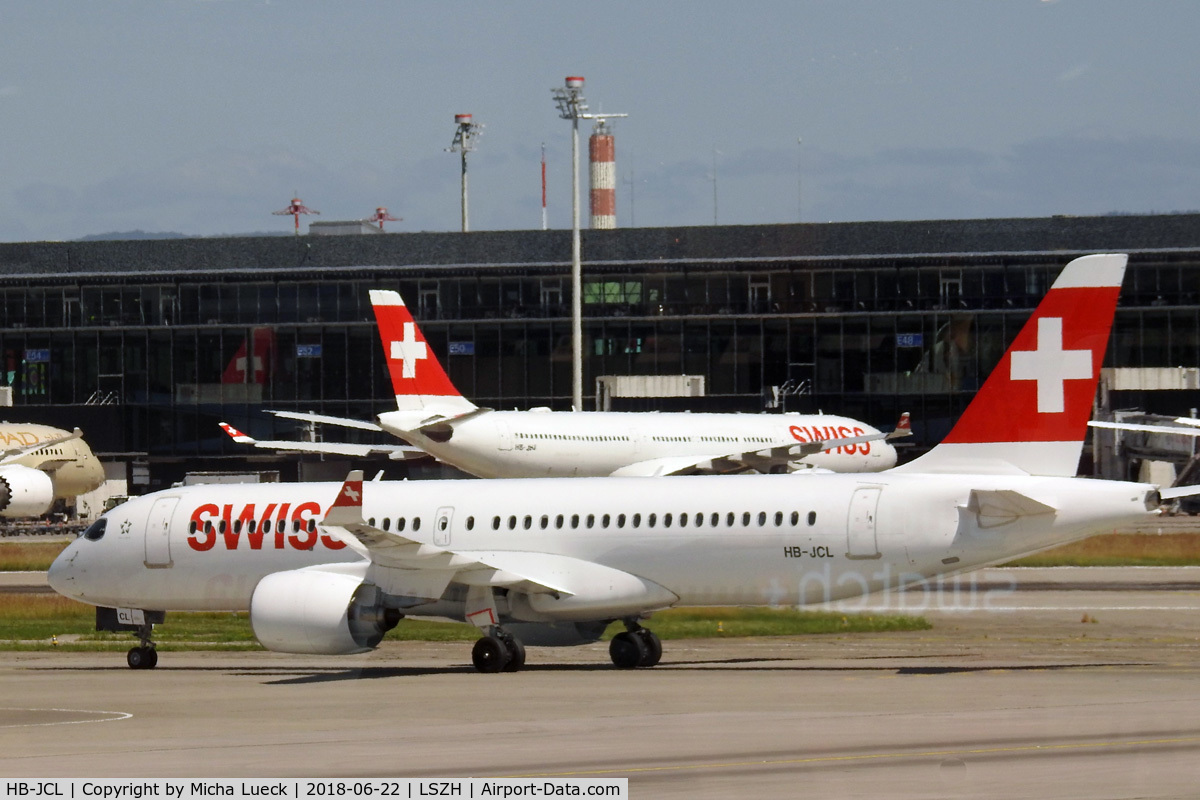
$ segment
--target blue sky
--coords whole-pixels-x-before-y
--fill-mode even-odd
[[[716,218],[722,224],[1158,212],[1200,209],[1200,110],[1195,94],[1200,3],[1102,0],[974,0],[674,2],[460,2],[244,0],[0,0],[0,241],[36,241],[132,230],[208,235],[291,229],[291,218],[270,216],[296,193],[325,220],[366,217],[380,204],[405,221],[388,225],[394,231],[459,229],[458,157],[448,152],[455,113],[468,112],[487,127],[470,161],[472,229],[536,229],[540,224],[540,148],[547,144],[551,227],[570,222],[570,123],[559,119],[549,91],[569,75],[583,75],[591,110],[630,114],[616,123],[619,225],[706,225]]]

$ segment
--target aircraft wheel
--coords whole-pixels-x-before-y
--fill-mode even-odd
[[[157,653],[156,649],[149,647],[136,647],[130,649],[127,654],[127,663],[130,668],[135,669],[149,669],[155,667],[157,663]]]
[[[504,672],[516,672],[523,668],[526,658],[526,652],[524,644],[518,639],[509,636],[505,641],[506,648],[509,652],[509,657],[503,668]]]
[[[502,640],[493,636],[485,636],[475,643],[472,653],[472,661],[478,671],[486,673],[496,673],[502,671],[510,660],[511,654]]]
[[[625,631],[614,636],[610,643],[610,658],[615,666],[622,669],[632,669],[641,665],[648,658],[648,648],[644,640],[635,634]]]
[[[657,665],[660,661],[663,653],[661,641],[658,636],[648,629],[641,628],[632,634],[643,641],[646,648],[646,657],[637,665],[643,667],[652,667]]]

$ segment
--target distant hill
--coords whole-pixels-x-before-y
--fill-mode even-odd
[[[140,230],[121,232],[112,232],[97,234],[81,237],[75,241],[85,242],[90,241],[137,240],[156,240],[194,238],[223,238],[246,237],[279,236],[287,236],[292,235],[291,231],[254,232],[231,234],[219,234],[208,236],[193,236],[177,232],[149,232]]]

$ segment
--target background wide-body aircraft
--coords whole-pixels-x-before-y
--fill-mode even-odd
[[[1018,557],[1154,516],[1162,499],[1197,491],[1074,477],[1125,266],[1123,255],[1095,255],[1069,263],[943,443],[910,464],[880,473],[682,477],[661,481],[632,478],[363,482],[358,472],[341,484],[206,485],[164,490],[129,501],[107,513],[58,557],[48,574],[55,591],[96,606],[100,627],[134,631],[142,642],[128,653],[130,667],[154,666],[152,630],[168,610],[247,610],[257,638],[271,650],[299,653],[355,653],[370,650],[405,616],[465,619],[481,630],[471,658],[480,671],[517,670],[524,664],[526,643],[563,645],[593,641],[615,620],[626,626],[609,644],[613,663],[624,668],[653,666],[663,654],[660,641],[642,623],[656,610],[685,605],[794,605],[840,599]]]
[[[475,406],[454,387],[397,291],[374,290],[370,292],[398,409],[380,415],[377,423],[296,412],[271,412],[286,418],[388,432],[414,445],[417,450],[478,477],[561,477],[720,474],[744,472],[784,472],[814,468],[838,472],[874,472],[896,465],[896,451],[889,440],[909,434],[906,414],[891,435],[860,421],[835,415],[623,412],[499,411]],[[222,422],[221,426],[235,441],[270,449],[310,451],[358,456],[380,451],[394,458],[413,457],[412,447],[257,440]]]
[[[0,427],[0,517],[12,518],[35,517],[49,513],[56,500],[69,500],[99,487],[105,479],[103,467],[85,441],[79,428],[70,431],[39,424],[1,422]]]

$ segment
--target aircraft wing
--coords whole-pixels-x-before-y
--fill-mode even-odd
[[[1195,437],[1200,437],[1200,427],[1194,427],[1196,421],[1183,422],[1189,427],[1181,427],[1140,424],[1094,421],[1089,421],[1087,425],[1097,428],[1145,432],[1173,434]],[[1182,422],[1188,418],[1176,419],[1176,422]]]
[[[33,444],[10,448],[0,449],[0,464],[10,463],[32,452],[67,441],[82,437],[82,432],[77,426],[70,434],[38,442]]]
[[[780,467],[820,452],[860,443],[881,440],[891,440],[911,435],[906,413],[895,430],[890,433],[874,433],[851,437],[816,440],[811,442],[794,442],[758,450],[695,456],[671,456],[639,462],[623,466],[610,474],[616,477],[627,477],[712,474],[728,474],[742,472],[770,472],[772,468]]]
[[[372,564],[367,576],[388,593],[437,599],[451,581],[471,587],[499,587],[562,599],[604,587],[610,592],[617,585],[652,599],[656,605],[667,606],[679,598],[656,585],[628,573],[581,559],[549,553],[523,552],[458,551],[421,542],[397,532],[385,531],[364,521],[361,513],[363,472],[356,469],[349,474],[321,526],[335,535],[345,535],[366,549]]]
[[[375,445],[327,442],[307,442],[276,440],[258,440],[221,421],[220,426],[235,442],[265,449],[361,457],[376,455],[385,455],[394,460],[413,459],[427,457],[426,453],[414,447],[403,445]]]
[[[380,426],[372,422],[348,418],[344,418],[311,413],[271,410],[266,412],[282,418],[326,424],[378,432],[384,431]]]

